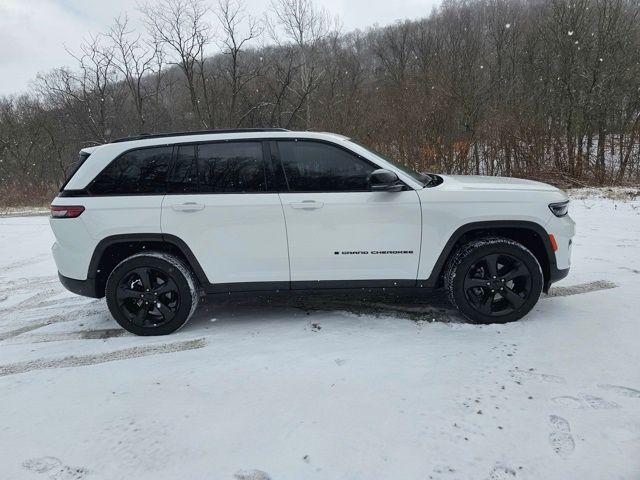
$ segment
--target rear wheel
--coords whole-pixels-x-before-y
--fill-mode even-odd
[[[504,238],[486,238],[473,241],[463,247],[454,255],[445,272],[445,283],[451,303],[468,319],[475,323],[505,323],[518,320],[528,313],[538,301],[543,285],[543,274],[538,261],[531,251],[522,245],[512,240]]]
[[[118,324],[128,331],[137,335],[164,335],[174,332],[185,324],[194,312],[197,305],[198,297],[194,278],[187,266],[179,259],[171,255],[159,252],[146,252],[129,257],[116,266],[108,278],[106,286],[106,296],[108,308]]]

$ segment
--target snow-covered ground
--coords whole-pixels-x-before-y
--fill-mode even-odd
[[[617,201],[588,195],[573,202],[571,215],[579,222],[571,274],[521,322],[500,326],[469,326],[436,297],[435,304],[348,300],[210,299],[180,333],[164,338],[143,338],[125,334],[109,316],[104,302],[73,296],[60,287],[49,251],[52,240],[46,217],[0,218],[0,479],[231,479],[252,480],[350,479],[639,479],[640,471],[640,201]]]

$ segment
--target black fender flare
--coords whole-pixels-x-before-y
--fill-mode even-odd
[[[473,222],[463,225],[454,231],[446,243],[435,264],[429,277],[425,280],[418,280],[418,287],[423,288],[432,288],[436,287],[448,260],[458,242],[466,235],[475,231],[480,231],[507,228],[530,232],[537,235],[541,240],[544,246],[549,267],[549,271],[545,275],[545,291],[548,290],[551,281],[556,277],[557,267],[555,254],[548,233],[544,227],[536,222],[515,220],[497,220],[495,221],[487,221]]]
[[[99,242],[96,246],[89,264],[87,278],[94,279],[97,277],[98,267],[106,249],[111,246],[118,244],[136,243],[145,242],[158,242],[168,244],[178,249],[186,259],[201,285],[207,285],[209,281],[205,273],[197,259],[189,247],[183,240],[176,236],[168,234],[158,233],[137,233],[135,234],[119,234],[106,237]]]

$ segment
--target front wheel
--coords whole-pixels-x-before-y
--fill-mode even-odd
[[[159,252],[146,252],[131,256],[119,263],[108,277],[106,287],[106,297],[108,308],[118,324],[131,333],[145,336],[164,335],[174,332],[184,325],[194,312],[198,302],[198,296],[194,278],[187,266],[175,256]]]
[[[543,275],[539,262],[531,251],[519,243],[509,239],[494,237],[475,240],[460,248],[449,263],[445,275],[445,283],[451,303],[471,322],[484,324],[513,322],[525,316],[537,302],[543,287]]]

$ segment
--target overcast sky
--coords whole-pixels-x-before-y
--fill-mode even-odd
[[[45,72],[55,67],[72,64],[64,46],[74,51],[85,37],[105,30],[115,17],[125,11],[139,28],[141,23],[136,23],[137,12],[135,0],[0,0],[0,95],[24,92],[39,72]],[[316,0],[316,4],[323,7],[332,14],[340,17],[344,30],[363,29],[374,24],[385,25],[400,19],[424,17],[428,15],[433,7],[439,4],[439,0]],[[244,0],[248,13],[261,17],[270,4],[270,0]]]

